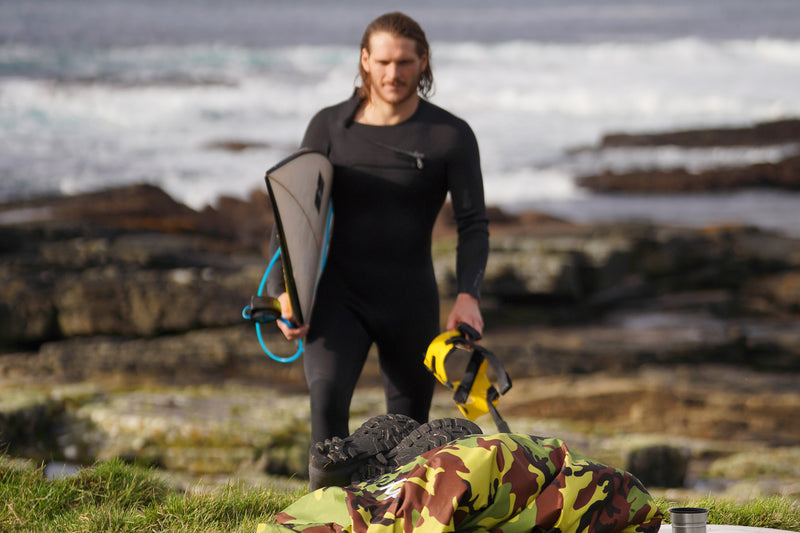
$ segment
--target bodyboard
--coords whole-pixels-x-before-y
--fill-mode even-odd
[[[328,238],[332,225],[331,192],[333,180],[333,166],[323,154],[307,149],[301,149],[280,162],[266,172],[265,179],[275,219],[280,246],[286,290],[290,299],[295,320],[299,326],[310,320],[317,286],[327,252]]]

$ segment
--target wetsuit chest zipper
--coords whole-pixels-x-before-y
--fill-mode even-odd
[[[389,150],[399,154],[407,156],[413,159],[415,163],[415,167],[419,170],[422,170],[424,167],[424,154],[420,152],[416,151],[411,151],[389,145],[375,141],[371,139],[365,139],[370,143],[375,145]]]

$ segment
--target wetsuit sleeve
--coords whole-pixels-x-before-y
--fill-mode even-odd
[[[319,151],[327,156],[330,144],[329,137],[328,119],[322,110],[311,121],[308,126],[301,144],[302,148],[308,148]],[[267,284],[267,291],[269,295],[277,296],[286,291],[282,265],[282,260],[279,256],[268,277]],[[270,235],[269,258],[270,260],[279,248],[279,244],[276,227],[274,226]]]
[[[448,165],[448,185],[458,231],[457,261],[456,268],[458,293],[467,293],[479,299],[489,251],[488,219],[485,205],[483,184],[477,140],[469,126],[463,123],[457,150]]]

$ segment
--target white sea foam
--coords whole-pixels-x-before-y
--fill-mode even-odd
[[[717,168],[745,166],[761,163],[777,163],[786,158],[800,153],[800,144],[788,143],[779,145],[758,147],[737,146],[733,147],[687,148],[669,145],[653,147],[644,147],[608,148],[601,150],[586,150],[575,153],[563,159],[561,164],[566,168],[569,175],[585,175],[604,170],[621,173],[644,169],[685,169],[690,172],[695,173]]]
[[[352,91],[358,55],[349,45],[316,46],[250,47],[238,45],[203,44],[57,50],[30,45],[0,44],[0,200],[45,192],[75,192],[140,181],[159,184],[178,199],[200,209],[221,194],[240,196],[263,186],[263,172],[299,145],[306,123],[318,109],[346,98]],[[595,145],[606,133],[654,131],[749,124],[758,121],[800,116],[800,40],[759,39],[713,40],[694,37],[645,42],[433,42],[437,103],[469,121],[480,143],[488,200],[503,205],[540,200],[581,198],[583,193],[572,183],[574,176],[608,168],[688,166],[698,168],[731,163],[773,161],[788,150],[785,146],[742,150],[691,151],[667,148],[574,153],[573,148]],[[230,140],[267,144],[269,148],[233,152],[210,148],[214,143]]]

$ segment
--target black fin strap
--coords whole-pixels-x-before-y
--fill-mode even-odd
[[[456,403],[462,404],[466,402],[469,396],[475,379],[483,359],[483,355],[477,350],[473,350],[470,360],[468,364],[463,378],[455,392],[453,398]]]
[[[492,401],[488,402],[488,407],[498,429],[502,433],[511,433],[510,429],[508,425],[502,418],[496,408]]]
[[[463,322],[457,325],[457,329],[463,336],[473,342],[480,340],[482,338],[480,333],[475,329],[468,324]]]
[[[504,394],[512,387],[511,379],[502,364],[494,353],[476,344],[475,349],[476,352],[480,351],[483,358],[487,359],[493,370],[496,376],[500,394]]]
[[[502,418],[493,402],[499,397],[499,394],[493,385],[487,391],[487,406],[492,416],[499,431],[503,433],[509,433],[511,432],[507,423]]]

